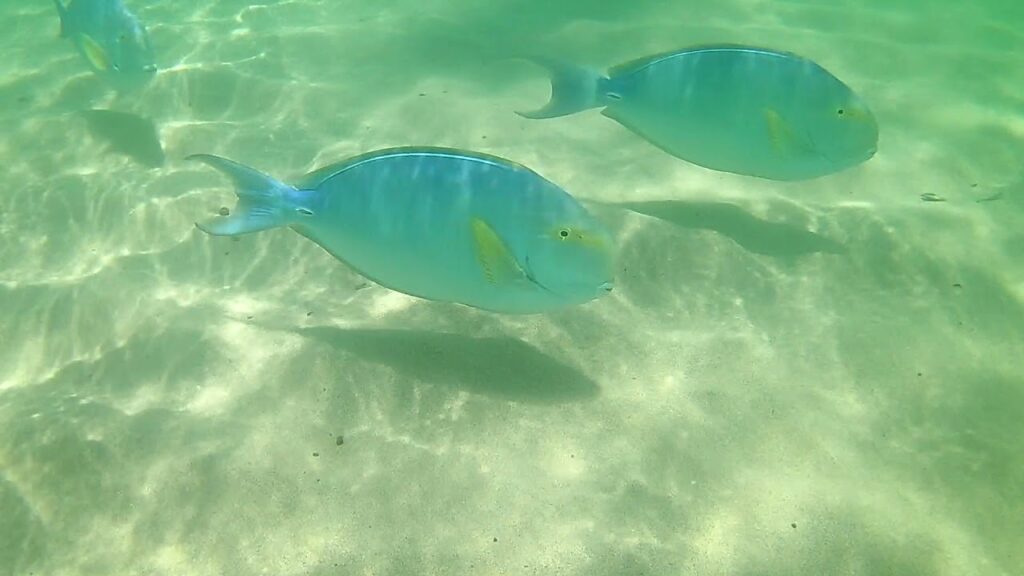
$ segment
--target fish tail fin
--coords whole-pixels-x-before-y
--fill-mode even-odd
[[[557,60],[551,58],[531,56],[523,59],[545,68],[549,74],[551,83],[551,94],[549,102],[542,108],[531,111],[517,111],[518,115],[532,119],[552,118],[568,115],[603,105],[604,100],[600,95],[601,86],[609,80],[598,71]]]
[[[229,216],[217,218],[204,223],[196,223],[197,227],[208,234],[218,236],[233,236],[270,229],[290,224],[290,212],[286,207],[288,193],[296,191],[293,187],[289,186],[253,169],[225,158],[206,154],[189,155],[185,160],[198,160],[224,173],[233,181],[238,200],[236,205]]]
[[[59,37],[64,38],[68,37],[70,33],[68,29],[68,17],[66,8],[62,2],[62,0],[54,0],[55,5],[60,19],[60,28]]]

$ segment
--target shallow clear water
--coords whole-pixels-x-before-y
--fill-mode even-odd
[[[129,2],[151,31],[162,71],[141,93],[118,96],[98,81],[58,33],[51,2],[5,2],[1,8],[0,103],[0,574],[673,574],[1012,575],[1024,565],[1024,143],[1024,9],[1016,2],[827,1],[523,2],[396,1],[166,2]],[[234,201],[225,179],[182,156],[200,152],[223,154],[286,180],[359,152],[407,144],[455,146],[523,162],[585,201],[615,230],[622,267],[614,294],[586,305],[542,316],[502,316],[406,297],[372,285],[290,230],[276,230],[235,240],[204,236],[192,224]],[[543,122],[514,115],[544,102],[548,87],[539,70],[502,59],[529,49],[603,67],[655,52],[706,42],[750,43],[798,52],[823,64],[867,98],[882,126],[879,153],[865,165],[811,182],[779,183],[705,170],[670,157],[595,111]],[[87,119],[89,109],[126,111],[153,123],[168,159],[156,169],[113,149],[110,139],[137,153],[146,139]]]

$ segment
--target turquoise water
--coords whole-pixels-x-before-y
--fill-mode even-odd
[[[43,1],[3,3],[0,114],[0,574],[189,574],[902,575],[1014,575],[1024,566],[1024,175],[1024,7],[1012,2],[775,2],[763,0],[595,2],[427,1],[129,2],[152,35],[162,71],[142,92],[118,96],[96,79],[58,33],[55,7]],[[503,316],[402,296],[366,281],[296,234],[281,229],[235,240],[205,236],[192,225],[234,202],[225,179],[181,158],[195,152],[222,154],[288,180],[321,165],[370,150],[409,143],[468,148],[521,161],[589,203],[616,233],[621,270],[614,293],[593,303],[541,316]],[[837,74],[868,100],[882,126],[878,155],[859,167],[813,181],[786,184],[706,170],[673,158],[596,112],[537,122],[513,114],[543,104],[548,87],[538,69],[501,59],[531,49],[602,67],[652,53],[703,42],[752,43],[801,53]],[[145,163],[146,134],[83,115],[89,109],[121,110],[152,123],[167,158],[158,168]]]

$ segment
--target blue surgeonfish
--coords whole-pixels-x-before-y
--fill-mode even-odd
[[[552,83],[550,103],[537,111],[519,113],[528,118],[553,118],[600,106],[608,116],[672,155],[709,169],[785,181],[812,179],[856,166],[875,155],[878,135],[877,121],[866,103],[844,83],[816,63],[794,54],[747,46],[717,45],[689,48],[639,59],[610,68],[608,74],[546,58],[529,58],[549,71]]]
[[[407,147],[375,151],[315,170],[292,186],[225,158],[203,154],[190,156],[226,174],[234,183],[239,202],[229,215],[196,225],[211,235],[232,236],[279,227],[292,228],[365,277],[389,289],[426,299],[453,302],[500,313],[539,313],[589,301],[613,289],[613,241],[608,230],[564,190],[527,168],[498,157],[452,149]]]
[[[148,82],[156,72],[154,53],[147,31],[138,18],[125,7],[121,0],[71,0],[66,6],[62,0],[53,0],[60,16],[61,29],[60,36],[71,40],[77,50],[86,61],[92,71],[120,90],[137,88]]]

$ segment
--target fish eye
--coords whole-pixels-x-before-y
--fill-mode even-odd
[[[837,111],[837,115],[842,116],[845,114],[845,110],[842,108],[838,108]]]
[[[558,232],[559,236],[563,239],[568,238],[571,232],[567,229],[563,228]]]

